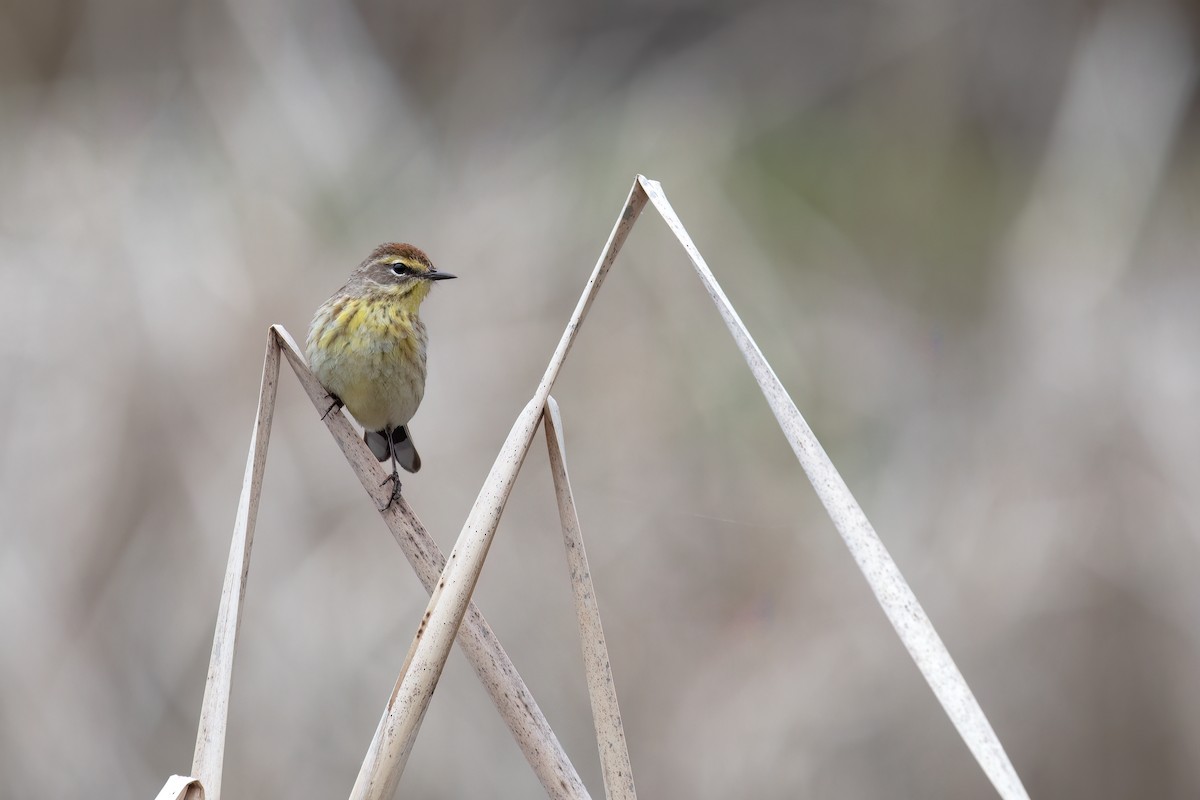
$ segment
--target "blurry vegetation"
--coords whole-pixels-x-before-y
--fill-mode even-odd
[[[452,541],[505,433],[528,398],[637,171],[661,181],[706,259],[937,623],[1034,797],[1195,797],[1199,788],[1200,609],[1200,361],[1196,3],[1162,0],[671,3],[335,3],[15,0],[0,18],[0,486],[0,772],[11,797],[148,797],[188,762],[269,322],[302,339],[312,312],[376,243],[410,239],[460,278],[427,301],[431,382],[413,427],[426,467],[404,484],[411,503],[444,548]],[[702,289],[660,221],[644,220],[629,239],[557,386],[576,493],[639,785],[646,797],[988,797],[990,789],[904,656],[806,483]],[[294,384],[283,376],[233,692],[227,795],[327,798],[347,792],[427,598]],[[530,456],[499,531],[476,596],[590,787],[600,784],[557,518],[544,457]],[[462,659],[453,655],[411,758],[402,791],[428,797],[537,797],[538,786]],[[286,729],[290,746],[263,742]]]

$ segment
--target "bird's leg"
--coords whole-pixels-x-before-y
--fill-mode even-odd
[[[392,472],[379,486],[385,485],[389,482],[393,483],[391,496],[388,501],[380,510],[385,511],[398,501],[401,495],[401,483],[399,477],[399,468],[394,445],[392,443],[393,428],[386,428],[385,433],[388,442],[391,455]]]
[[[328,398],[332,400],[331,404],[321,416],[321,420],[324,421],[331,413],[344,407],[344,403],[339,396],[331,392],[328,394]]]

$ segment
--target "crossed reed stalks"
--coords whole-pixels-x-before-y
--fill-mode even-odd
[[[379,512],[431,597],[351,792],[350,800],[391,800],[453,642],[457,640],[550,798],[560,800],[591,797],[526,685],[471,598],[504,507],[539,425],[544,424],[577,612],[606,797],[610,800],[635,800],[634,782],[608,655],[567,470],[560,411],[550,392],[595,296],[642,210],[651,203],[678,239],[732,335],[800,463],[891,624],[977,762],[1003,800],[1027,800],[1028,795],[991,726],[936,631],[874,529],[716,281],[657,182],[639,175],[534,395],[517,418],[447,560],[404,499]],[[314,378],[291,336],[278,324],[269,330],[260,396],[219,609],[191,775],[170,777],[157,800],[219,800],[233,664],[281,362],[285,358],[318,411],[326,407],[326,392]],[[381,467],[342,413],[328,415],[324,421],[377,509],[387,500]]]

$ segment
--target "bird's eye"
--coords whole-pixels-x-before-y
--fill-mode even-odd
[[[399,276],[412,274],[412,269],[403,263],[401,262],[397,262],[391,265],[391,270],[394,274]]]

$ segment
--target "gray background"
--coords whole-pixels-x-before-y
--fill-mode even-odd
[[[1196,481],[1200,478],[1200,151],[1196,142],[1197,6],[1170,2],[514,3],[62,2],[8,2],[0,19],[0,704],[0,772],[8,798],[152,797],[170,773],[187,771],[269,323],[280,322],[301,339],[313,311],[379,241],[412,240],[461,280],[438,286],[424,308],[432,339],[428,393],[412,428],[426,465],[404,491],[436,539],[449,548],[508,428],[532,391],[637,171],[660,180],[701,250],[925,604],[1035,798],[1195,798],[1200,790],[1200,596]],[[601,294],[556,389],[639,788],[647,798],[994,797],[874,603],[678,247],[648,210]],[[267,472],[235,680],[225,796],[336,798],[346,795],[426,601],[401,555],[285,367]],[[602,792],[552,488],[539,439],[502,523],[476,596],[597,798]],[[540,789],[460,654],[453,653],[401,786],[413,797],[538,797]]]

